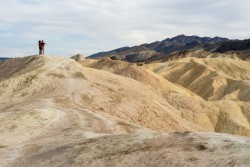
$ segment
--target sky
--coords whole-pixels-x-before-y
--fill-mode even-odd
[[[12,57],[33,55],[38,54],[38,40],[44,40],[47,44],[45,48],[45,54],[52,55],[72,56],[78,53],[88,56],[97,52],[106,51],[126,46],[131,46],[158,41],[176,36],[182,34],[214,37],[215,36],[226,37],[232,39],[246,39],[250,38],[250,0],[146,0],[41,0],[1,0],[0,13],[0,57]]]

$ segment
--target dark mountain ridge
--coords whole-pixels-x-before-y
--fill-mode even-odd
[[[6,60],[10,58],[8,58],[0,57],[0,61],[5,61]]]
[[[167,56],[175,52],[181,51],[182,50],[203,49],[205,45],[206,46],[209,46],[217,44],[223,42],[228,41],[230,40],[226,38],[216,37],[212,38],[208,37],[201,37],[193,35],[193,36],[178,35],[178,36],[171,38],[164,39],[163,41],[158,41],[151,43],[146,43],[138,46],[130,47],[124,47],[105,52],[102,52],[91,55],[89,58],[96,58],[105,57],[116,56],[118,59],[125,60],[132,62],[136,62],[143,61],[151,57],[158,57]],[[211,48],[214,49],[214,47]]]
[[[229,51],[238,51],[249,50],[250,48],[250,39],[245,39],[247,40],[233,40],[222,43],[216,50],[216,52],[221,52],[221,53]]]
[[[191,51],[198,50],[204,50],[208,52],[221,52],[245,50],[250,49],[250,39],[246,40],[232,40],[225,38],[219,37],[217,36],[212,38],[210,37],[204,37],[194,36],[179,35],[172,38],[168,38],[161,41],[157,41],[152,43],[146,43],[138,46],[130,47],[124,47],[120,48],[110,51],[106,52],[102,52],[89,56],[89,58],[97,58],[114,56],[121,60],[125,60],[131,62],[137,62],[144,61],[148,59],[156,59],[159,57],[168,57],[173,54],[178,52],[187,50]]]
[[[101,52],[94,54],[88,57],[94,58],[99,57],[104,57],[108,54],[113,54],[128,50],[129,49],[131,48],[129,47],[123,47],[121,48],[116,49],[109,51],[105,52]]]

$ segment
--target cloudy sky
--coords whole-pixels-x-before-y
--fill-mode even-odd
[[[212,37],[217,36],[225,37],[233,39],[243,39],[250,38],[250,0],[147,0],[5,0],[1,0],[0,13],[0,57],[9,57],[33,55],[38,53],[37,41],[43,39],[47,44],[45,51],[47,54],[56,55],[71,56],[77,53],[82,53],[87,56],[94,53],[113,49],[124,46],[130,46],[162,40],[169,37],[173,37],[180,34],[206,36]]]

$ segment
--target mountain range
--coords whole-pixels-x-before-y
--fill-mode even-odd
[[[102,52],[91,55],[89,58],[114,57],[118,59],[125,60],[129,62],[140,62],[150,60],[157,60],[170,57],[173,54],[175,54],[181,51],[190,51],[203,50],[211,53],[216,52],[222,53],[230,51],[245,51],[250,49],[250,39],[244,40],[231,40],[226,38],[218,37],[211,38],[211,37],[188,36],[184,35],[179,35],[172,38],[168,38],[164,40],[151,43],[132,47],[124,47],[105,52]]]
[[[6,60],[10,58],[8,58],[0,57],[0,61],[5,61]]]

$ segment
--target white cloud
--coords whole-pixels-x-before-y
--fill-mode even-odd
[[[246,0],[240,0],[236,1],[232,0],[167,0],[128,0],[126,1],[120,0],[56,0],[52,1],[48,0],[41,1],[35,0],[10,0],[1,2],[0,11],[0,56],[16,56],[33,54],[37,54],[37,40],[44,39],[48,44],[45,53],[70,56],[77,52],[81,52],[87,55],[100,51],[109,50],[119,47],[136,45],[147,42],[151,42],[180,34],[207,36],[221,36],[231,38],[249,38],[250,15],[250,2]]]

